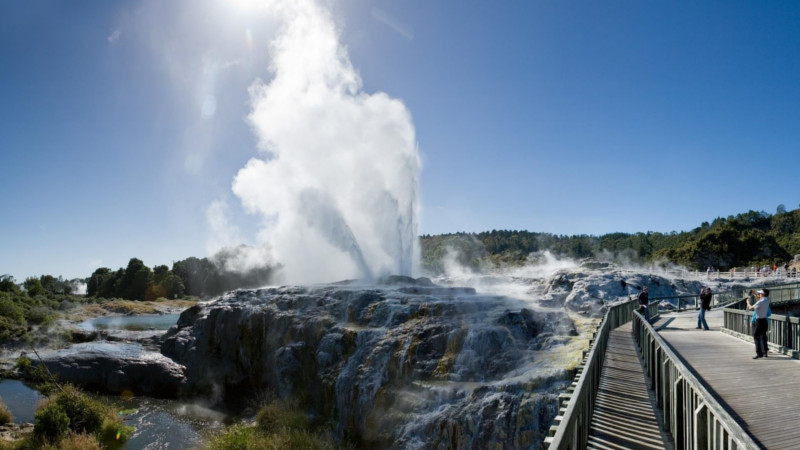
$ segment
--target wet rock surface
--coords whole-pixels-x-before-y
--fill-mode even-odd
[[[40,352],[41,361],[51,373],[56,374],[60,381],[69,382],[104,392],[117,393],[128,391],[136,395],[147,395],[164,398],[175,398],[182,392],[185,381],[185,368],[160,353],[146,350],[137,344],[98,342],[76,344],[64,350]]]
[[[573,374],[561,368],[544,371],[531,369],[538,353],[577,335],[574,324],[564,312],[536,310],[528,304],[511,298],[475,294],[475,289],[449,288],[432,285],[429,280],[397,279],[388,285],[372,286],[335,285],[314,287],[287,287],[232,292],[214,301],[187,309],[165,337],[161,351],[186,368],[186,386],[191,392],[220,395],[224,398],[251,396],[262,389],[299,398],[321,416],[336,422],[340,437],[378,448],[434,448],[438,446],[466,448],[517,448],[540,444],[556,410],[555,398]]]

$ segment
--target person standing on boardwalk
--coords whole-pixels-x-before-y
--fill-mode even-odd
[[[649,318],[648,311],[647,307],[649,303],[649,296],[648,287],[644,286],[638,296],[639,311],[649,323]]]
[[[755,344],[756,354],[752,359],[757,359],[768,356],[768,344],[767,339],[769,299],[768,297],[769,293],[769,289],[759,289],[756,293],[758,300],[755,304],[751,304],[749,297],[746,305],[749,310],[755,311],[756,320],[753,334]]]
[[[696,329],[700,329],[702,324],[702,328],[709,331],[709,327],[706,321],[705,316],[706,311],[711,309],[711,305],[712,295],[710,287],[704,287],[701,291],[700,295],[700,299],[701,303],[697,321],[697,325]]]

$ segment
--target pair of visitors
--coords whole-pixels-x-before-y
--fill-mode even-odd
[[[754,325],[753,335],[755,344],[756,354],[752,359],[757,359],[768,356],[768,344],[767,337],[769,309],[769,290],[765,288],[756,291],[756,296],[758,300],[753,305],[748,297],[747,302],[747,309],[754,311],[753,317],[750,322]]]
[[[709,327],[705,318],[706,311],[711,309],[712,293],[710,287],[704,287],[700,293],[700,300],[701,302],[699,315],[698,313],[697,325],[696,329],[700,329],[702,324],[703,330],[709,330]]]

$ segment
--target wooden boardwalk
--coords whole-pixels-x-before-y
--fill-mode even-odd
[[[631,322],[610,332],[606,357],[601,372],[601,379],[589,433],[588,449],[657,449],[672,448],[669,444],[665,445],[660,429],[660,425],[653,407],[640,360],[631,331]]]
[[[722,311],[712,309],[706,317],[712,331],[696,330],[696,312],[663,315],[654,325],[664,339],[704,383],[706,387],[752,437],[766,449],[800,448],[800,361],[771,352],[768,358],[752,359],[755,354],[753,341],[744,341],[719,331],[722,321]]]

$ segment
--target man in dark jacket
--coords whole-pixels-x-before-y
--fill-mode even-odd
[[[712,295],[711,291],[709,287],[705,287],[701,290],[700,297],[700,301],[701,303],[697,321],[697,325],[696,329],[700,329],[702,324],[702,328],[709,331],[709,328],[705,318],[705,312],[711,308]]]
[[[647,307],[649,303],[649,296],[648,287],[644,286],[638,296],[639,311],[645,318],[649,323],[649,317]]]

